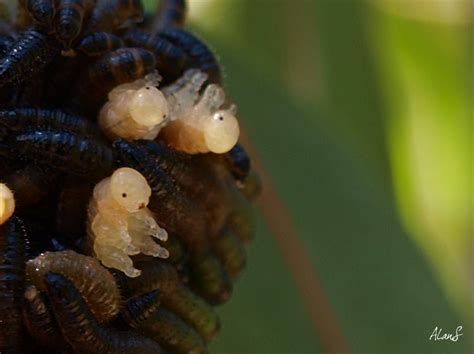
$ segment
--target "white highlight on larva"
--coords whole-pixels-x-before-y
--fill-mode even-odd
[[[165,258],[169,256],[169,251],[153,241],[153,237],[165,242],[168,237],[167,232],[157,224],[152,213],[147,207],[151,193],[151,190],[145,178],[136,170],[129,168],[119,168],[110,177],[103,180],[95,186],[92,198],[89,207],[89,220],[90,236],[93,240],[93,249],[96,257],[107,267],[118,269],[130,277],[138,277],[142,272],[135,268],[132,260],[129,256],[141,253],[155,257]]]
[[[161,91],[157,87],[161,78],[156,71],[148,75],[143,78],[130,83],[119,85],[109,92],[108,101],[101,109],[98,120],[103,131],[112,139],[120,138],[133,139],[154,139],[163,125],[165,124],[168,111],[168,104],[166,99]]]
[[[173,84],[163,89],[169,105],[169,121],[160,134],[163,139],[177,149],[191,154],[211,152],[218,153],[224,153],[230,150],[237,142],[240,133],[238,121],[235,116],[236,112],[236,106],[232,105],[227,109],[221,108],[225,101],[225,94],[222,88],[215,84],[208,85],[201,97],[198,92],[207,78],[206,74],[197,70],[193,69],[187,71],[183,76]]]
[[[0,184],[0,225],[6,222],[12,215],[15,209],[15,201],[13,193],[5,184],[1,183]]]

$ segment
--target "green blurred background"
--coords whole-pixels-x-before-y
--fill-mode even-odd
[[[233,299],[221,308],[223,326],[221,334],[211,346],[211,352],[224,354],[269,353],[317,353],[327,351],[323,332],[314,325],[319,321],[309,309],[314,293],[295,279],[315,272],[330,303],[330,308],[351,351],[355,353],[473,353],[473,210],[471,125],[473,96],[472,53],[473,37],[472,2],[468,0],[296,0],[190,0],[190,27],[209,42],[219,55],[226,74],[225,87],[239,107],[239,115],[273,185],[265,193],[281,198],[294,222],[297,240],[291,239],[289,248],[283,232],[268,205],[263,204],[257,238],[250,248],[247,270],[236,285]],[[445,332],[454,332],[457,326],[464,326],[458,342],[428,340],[436,325]],[[309,266],[293,265],[294,244],[309,261]]]

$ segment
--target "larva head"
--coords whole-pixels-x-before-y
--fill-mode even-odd
[[[232,109],[228,110],[219,110],[204,119],[202,129],[203,131],[205,144],[210,151],[218,154],[228,152],[237,142],[239,137],[240,131],[238,122],[234,114]]]
[[[126,167],[117,169],[112,175],[110,181],[110,188],[111,194],[115,201],[129,212],[133,212],[143,208],[148,204],[151,193],[151,190],[145,178],[137,171]]]
[[[2,224],[9,219],[12,215],[14,211],[15,207],[15,203],[14,196],[11,190],[4,184],[0,183],[0,225]]]
[[[168,104],[162,92],[153,86],[147,85],[135,91],[129,101],[129,113],[133,120],[140,125],[147,126],[152,126],[160,124],[165,118],[168,113]]]

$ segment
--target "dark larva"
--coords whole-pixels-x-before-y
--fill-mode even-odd
[[[0,353],[36,354],[109,353],[208,353],[207,344],[219,333],[220,323],[215,307],[230,298],[235,280],[245,265],[245,243],[252,239],[255,226],[250,203],[262,189],[244,147],[235,144],[239,132],[234,107],[220,85],[208,85],[221,82],[221,72],[217,58],[207,44],[184,28],[188,7],[185,0],[160,0],[158,9],[144,17],[142,0],[18,0],[17,17],[13,21],[5,12],[0,19],[0,195],[0,261]],[[142,274],[134,279],[102,264],[113,266],[123,261],[122,248]],[[94,219],[94,202],[100,205],[101,219]],[[122,130],[103,124],[104,116]],[[168,250],[160,254],[165,258],[155,258],[157,248]],[[95,231],[101,247],[93,248]],[[180,132],[189,137],[178,143]],[[171,131],[174,120],[183,120]]]
[[[4,177],[3,182],[13,191],[17,210],[23,210],[37,203],[49,194],[54,188],[57,181],[57,174],[53,172],[48,168],[40,166],[29,165],[21,169],[17,170],[11,174]]]
[[[207,248],[205,218],[202,211],[176,187],[172,180],[158,165],[153,158],[133,143],[123,140],[119,140],[113,143],[123,165],[133,168],[140,172],[147,180],[152,190],[152,194],[148,207],[155,213],[158,223],[171,232],[173,232],[189,247],[193,249],[200,248]]]
[[[140,0],[98,0],[96,5],[92,13],[88,26],[88,31],[101,31],[112,32],[120,27],[138,22],[143,19],[143,6]]]
[[[65,132],[49,131],[36,131],[16,137],[16,143],[20,152],[47,165],[71,174],[88,179],[92,181],[96,181],[110,174],[113,169],[115,164],[115,160],[113,152],[111,148],[100,141],[83,136]]]
[[[22,221],[18,217],[13,217],[10,221],[0,226],[0,353],[17,353],[21,351],[22,344],[21,337],[22,325],[21,302],[24,280],[24,267],[25,255],[27,244],[27,237],[25,227]]]
[[[225,271],[217,258],[211,251],[192,255],[190,262],[191,263],[190,278],[190,285],[195,292],[212,304],[220,304],[226,301],[230,298],[232,291],[232,284],[229,277]]]
[[[159,36],[167,40],[181,48],[188,54],[191,64],[185,69],[196,68],[208,74],[208,82],[220,84],[222,80],[219,64],[217,58],[209,47],[201,40],[196,37],[196,36],[185,30],[177,28],[167,28],[159,32]]]
[[[79,254],[73,251],[62,251],[60,252],[47,252],[27,262],[26,267],[26,272],[29,279],[39,290],[45,291],[46,287],[44,281],[45,274],[49,272],[53,272],[61,274],[69,279],[79,291],[98,320],[105,323],[118,313],[121,302],[121,298],[119,290],[116,285],[113,277],[105,268],[101,266],[97,259]]]
[[[87,12],[91,10],[95,2],[94,0],[59,0],[58,4],[57,13],[55,20],[55,27],[56,35],[61,42],[62,42],[66,49],[69,49],[74,39],[78,36],[82,29],[84,18]]]
[[[106,326],[99,324],[73,283],[63,276],[55,273],[50,272],[45,275],[45,280],[47,291],[56,319],[60,325],[61,330],[64,336],[76,353],[93,353],[116,354],[122,353],[139,354],[165,354],[166,352],[155,342],[134,332],[122,332]]]
[[[73,106],[77,112],[82,112],[87,115],[94,114],[97,110],[106,100],[108,92],[116,86],[125,83],[132,82],[150,73],[155,69],[156,63],[155,57],[151,52],[141,48],[120,48],[102,56],[86,69],[80,78],[72,92],[69,104]]]
[[[113,50],[124,47],[124,43],[122,39],[110,33],[106,32],[95,32],[91,34],[82,38],[77,47],[77,50],[81,51],[87,55],[91,56],[100,55],[104,54]]]
[[[206,345],[204,341],[194,329],[173,313],[162,307],[159,307],[149,318],[139,323],[137,327],[140,331],[163,345],[163,347],[173,353],[179,354],[192,353],[198,354],[207,353]]]
[[[156,56],[156,67],[160,73],[164,76],[164,84],[168,83],[178,78],[186,66],[189,59],[185,51],[181,48],[164,39],[157,35],[153,35],[144,31],[136,30],[132,30],[127,33],[124,38],[126,44],[133,47],[142,47],[151,51]]]
[[[0,59],[0,87],[13,81],[22,82],[32,78],[35,74],[41,71],[54,57],[59,51],[53,40],[42,32],[35,28],[30,28],[21,34],[17,41],[11,47],[7,54]]]
[[[58,109],[43,109],[31,107],[20,107],[22,108],[4,109],[0,110],[0,125],[9,130],[16,131],[22,131],[30,130],[33,125],[36,129],[55,130],[65,130],[70,132],[82,134],[97,135],[97,128],[83,117],[70,115],[63,111]]]
[[[230,275],[234,279],[236,279],[244,269],[246,262],[246,255],[245,250],[239,238],[234,234],[228,230],[227,230],[222,233],[222,235],[213,242],[213,250],[226,273]]]
[[[22,308],[23,310],[24,321],[29,333],[42,345],[46,347],[59,348],[66,344],[63,339],[59,328],[56,322],[53,314],[44,297],[35,286],[31,285],[26,288],[24,295]]]
[[[162,29],[170,27],[180,27],[184,25],[186,18],[187,12],[187,8],[185,0],[163,0],[160,1],[158,10],[151,31],[155,33]]]
[[[55,5],[53,0],[24,0],[26,3],[26,7],[29,13],[34,20],[40,25],[46,27],[51,27],[54,15],[55,15]]]

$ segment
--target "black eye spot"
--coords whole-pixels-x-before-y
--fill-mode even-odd
[[[127,194],[126,193],[122,193],[122,197],[125,198],[127,197]]]
[[[147,86],[146,89],[149,90],[151,88]]]
[[[218,120],[219,119],[221,121],[225,120],[224,119],[224,117],[223,116],[219,116]]]

